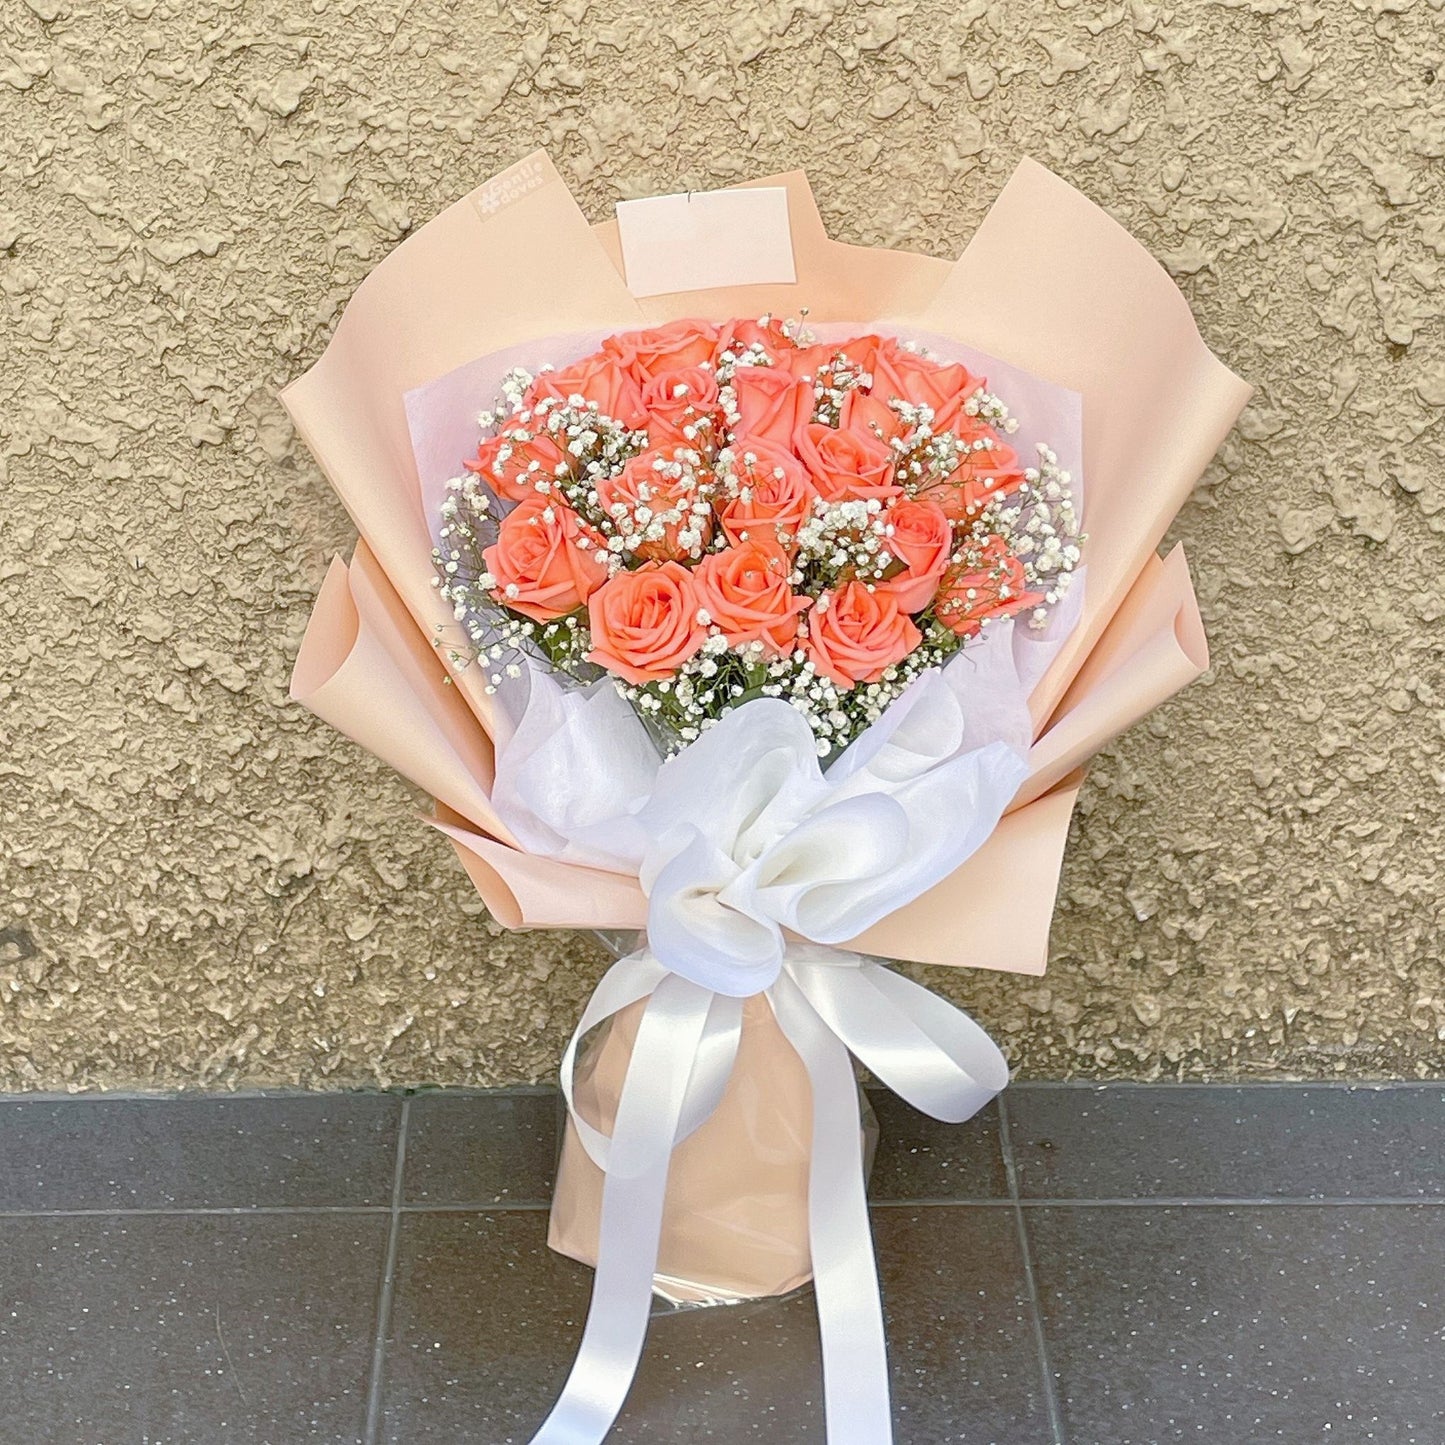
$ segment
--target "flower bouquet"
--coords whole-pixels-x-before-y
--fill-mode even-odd
[[[977,1023],[880,960],[897,958],[1041,973],[1063,842],[1084,761],[1207,664],[1183,556],[1154,548],[1249,392],[1203,348],[1179,292],[1118,226],[1039,166],[1022,165],[957,264],[830,242],[800,175],[729,191],[626,204],[615,223],[589,227],[544,155],[486,183],[409,240],[360,287],[323,358],[283,395],[289,412],[354,516],[361,538],[351,564],[333,563],[296,666],[293,695],[433,794],[435,815],[495,918],[509,927],[583,927],[626,942],[583,1013],[561,1065],[569,1116],[552,1216],[552,1246],[597,1267],[592,1306],[573,1372],[536,1442],[600,1442],[621,1408],[643,1345],[651,1296],[716,1301],[782,1292],[813,1278],[822,1333],[828,1439],[872,1445],[891,1438],[882,1312],[868,1231],[855,1061],[936,1118],[966,1120],[1007,1083],[1008,1065]]]

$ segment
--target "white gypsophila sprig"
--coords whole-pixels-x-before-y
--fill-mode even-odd
[[[1021,560],[1027,588],[1045,599],[1030,613],[1030,625],[1036,629],[1047,625],[1048,611],[1066,596],[1082,556],[1081,545],[1085,539],[1079,528],[1068,472],[1060,467],[1057,456],[1045,443],[1038,445],[1038,466],[1025,468],[1023,484],[1009,494],[992,498],[972,525],[974,535],[1003,537],[1011,554]]]
[[[836,585],[840,580],[855,577],[866,582],[880,581],[892,560],[887,549],[889,531],[883,502],[877,498],[814,501],[810,516],[801,524],[796,537],[797,550],[794,571],[795,584],[811,592]]]
[[[686,447],[676,447],[651,459],[643,477],[635,477],[632,490],[604,503],[605,521],[599,525],[608,533],[608,551],[620,559],[644,559],[668,553],[694,560],[700,559],[712,535],[713,503],[717,485],[700,452]],[[609,478],[600,483],[608,496],[614,495],[607,485]]]
[[[848,357],[845,349],[840,349],[818,372],[814,379],[815,396],[813,422],[829,426],[837,426],[840,422],[843,408],[851,392],[872,386],[872,375]]]

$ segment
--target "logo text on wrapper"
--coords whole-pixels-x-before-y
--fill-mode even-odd
[[[535,156],[526,158],[494,177],[480,188],[476,198],[476,206],[485,219],[529,193],[540,188],[548,179],[548,167],[542,158]]]

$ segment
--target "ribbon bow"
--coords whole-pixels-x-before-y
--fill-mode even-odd
[[[782,699],[760,698],[737,707],[683,751],[662,763],[636,716],[610,683],[570,692],[538,670],[512,735],[499,741],[494,802],[528,850],[637,876],[648,899],[647,947],[616,964],[600,982],[563,1057],[562,1085],[581,1143],[605,1174],[594,1294],[579,1353],[561,1396],[531,1445],[600,1445],[618,1414],[633,1379],[646,1333],[671,1153],[717,1109],[734,1064],[742,1028],[742,999],[762,992],[807,1071],[813,1095],[808,1231],[823,1348],[827,1432],[831,1445],[886,1445],[892,1439],[882,1310],[866,1206],[853,1054],[915,1107],[951,1123],[969,1118],[1007,1083],[1007,1063],[982,1029],[952,1005],[877,962],[837,948],[948,875],[987,838],[1022,780],[1030,730],[1025,696],[1006,625],[957,665],[925,674],[824,772],[809,723]],[[646,1000],[610,1137],[580,1115],[573,1100],[573,1075],[580,1039],[620,1010]]]

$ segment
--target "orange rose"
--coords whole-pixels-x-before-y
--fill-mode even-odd
[[[774,656],[792,651],[798,632],[797,615],[809,606],[809,599],[793,594],[788,581],[790,566],[787,556],[771,543],[751,541],[708,555],[692,574],[700,606],[733,646],[761,640]]]
[[[842,690],[851,689],[856,682],[877,682],[886,670],[902,660],[920,644],[922,634],[892,596],[873,590],[856,580],[820,597],[810,612],[805,650],[819,674],[828,677]]]
[[[976,427],[979,438],[988,441],[988,446],[972,449],[950,476],[918,493],[937,502],[952,520],[968,520],[977,514],[994,494],[1012,491],[1024,482],[1023,469],[1013,448],[999,439],[991,427]]]
[[[909,429],[898,412],[890,406],[882,396],[872,395],[856,388],[849,391],[844,398],[839,415],[840,427],[882,439],[885,443],[904,436]]]
[[[965,512],[979,509],[994,493],[1014,490],[1024,482],[1023,469],[1013,447],[995,438],[990,438],[990,445],[984,448],[974,448],[950,477],[949,484],[963,489]]]
[[[592,647],[586,658],[629,682],[640,685],[673,677],[682,664],[699,651],[707,636],[706,629],[696,620],[699,604],[691,573],[675,562],[651,563],[634,571],[620,571],[594,592],[588,602]]]
[[[642,388],[642,401],[647,411],[647,430],[654,446],[672,445],[695,446],[707,437],[688,437],[683,428],[709,422],[716,417],[719,407],[719,393],[715,375],[705,367],[692,367],[663,370],[647,381]]]
[[[876,497],[884,500],[901,494],[901,489],[893,483],[893,452],[883,441],[868,432],[847,427],[834,428],[810,422],[795,435],[795,448],[819,494],[826,500],[866,500]]]
[[[507,607],[543,623],[579,608],[607,577],[604,542],[564,503],[532,492],[501,521],[497,542],[483,551],[486,567],[496,580],[494,596]]]
[[[715,342],[714,359],[720,363],[724,354],[730,352],[737,358],[752,345],[760,346],[769,357],[775,359],[787,352],[796,349],[794,341],[784,332],[780,319],[769,317],[756,320],[744,319],[727,322],[719,328]]]
[[[810,513],[816,494],[801,463],[790,451],[763,441],[746,438],[735,443],[729,472],[737,493],[719,505],[719,519],[726,537],[735,544],[747,539],[771,539],[787,548]]]
[[[711,507],[699,501],[698,479],[694,464],[696,455],[685,449],[663,448],[650,450],[630,459],[620,473],[597,482],[599,507],[644,539],[632,551],[642,560],[661,561],[698,554],[712,533]]]
[[[881,347],[893,344],[875,333],[867,333],[849,338],[846,342],[835,343],[833,349],[845,355],[852,368],[872,373],[876,357]]]
[[[935,433],[951,429],[956,421],[967,415],[962,409],[970,396],[985,384],[985,379],[974,376],[960,363],[943,365],[906,350],[892,342],[886,342],[874,352],[871,369],[873,377],[871,395],[886,401],[896,399],[930,407],[934,414],[931,429]]]
[[[785,370],[794,377],[816,379],[821,371],[826,373],[839,353],[839,346],[829,343],[794,348],[779,352],[775,359],[776,368]]]
[[[796,378],[781,368],[743,366],[736,369],[732,383],[736,399],[735,408],[739,418],[733,429],[736,435],[770,441],[784,447],[791,445],[795,433],[809,422],[813,412],[815,397],[811,381]]]
[[[464,462],[465,467],[482,478],[497,496],[520,502],[536,493],[535,481],[544,479],[550,481],[566,458],[561,448],[546,433],[535,433],[519,428],[483,441],[479,446],[476,459]]]
[[[995,536],[983,543],[978,560],[946,575],[934,605],[935,616],[955,633],[968,637],[977,635],[985,618],[1013,615],[1043,602],[1042,594],[1027,592],[1023,562],[1010,552],[1003,538]]]
[[[641,390],[634,378],[622,368],[615,358],[602,352],[597,352],[566,368],[538,373],[524,397],[526,405],[532,408],[548,397],[566,403],[575,394],[596,405],[600,414],[632,428],[645,425],[646,414],[642,404]]]
[[[889,551],[904,566],[901,572],[878,585],[877,590],[893,596],[903,610],[911,614],[920,612],[928,606],[948,565],[953,546],[952,525],[941,507],[929,500],[902,499],[885,514],[885,523],[891,528],[886,545]]]
[[[602,344],[602,352],[615,359],[641,387],[662,372],[694,368],[712,360],[718,333],[716,326],[704,320],[681,319],[656,327],[621,333],[607,338]]]

